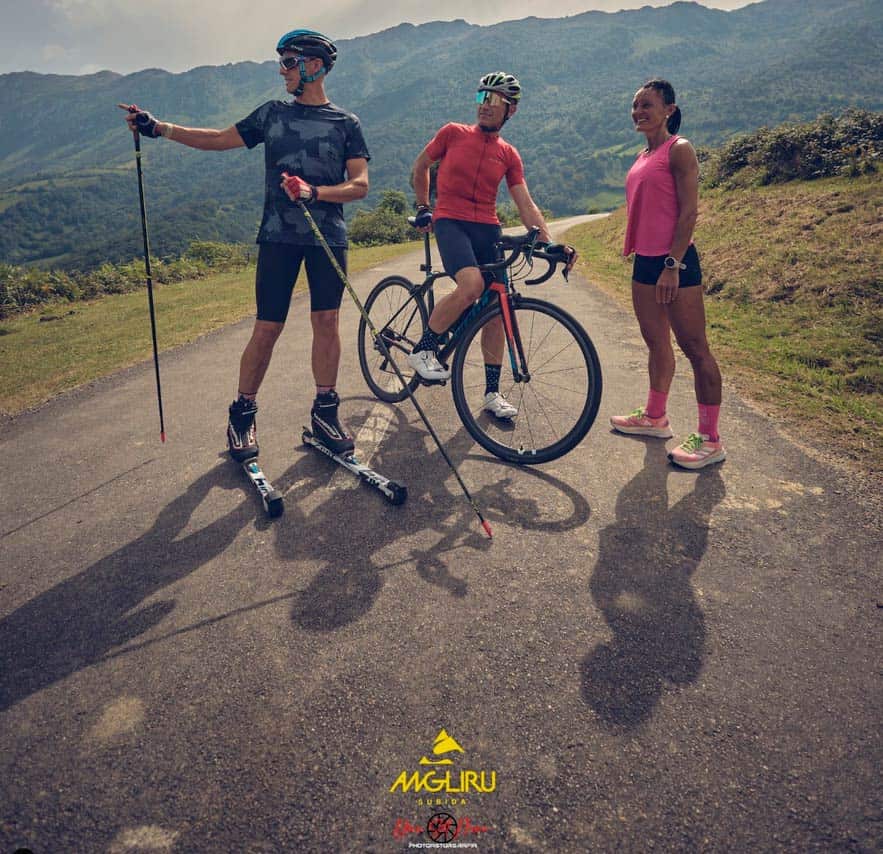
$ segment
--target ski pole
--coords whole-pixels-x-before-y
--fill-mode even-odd
[[[137,130],[133,132],[137,173],[144,254],[147,287],[152,339],[153,353],[161,434],[161,440],[164,444],[166,438],[165,434],[158,353],[155,312],[147,225],[141,158],[140,135]],[[133,112],[132,108],[128,108]]]
[[[342,270],[325,239],[303,201],[299,199],[295,202],[301,210],[316,239],[322,247],[365,322],[375,342],[380,344],[383,356],[393,368],[397,377],[427,428],[447,464],[455,475],[456,479],[489,538],[493,537],[490,525],[485,519],[479,507],[467,488],[457,469],[444,448],[439,438],[396,363],[389,352],[387,345],[376,329],[343,270]]]

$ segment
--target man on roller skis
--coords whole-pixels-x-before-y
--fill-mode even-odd
[[[135,106],[126,106],[128,125],[146,137],[162,137],[197,149],[219,151],[265,144],[265,200],[263,217],[257,239],[259,250],[256,275],[257,317],[252,335],[241,357],[237,397],[229,408],[227,436],[230,455],[241,463],[258,455],[255,418],[258,409],[256,397],[287,317],[293,287],[302,263],[306,266],[311,301],[312,367],[317,392],[311,411],[312,434],[336,454],[353,452],[355,442],[338,418],[339,398],[335,389],[341,349],[338,327],[338,314],[344,285],[292,199],[310,205],[312,215],[340,265],[346,271],[347,239],[342,204],[363,198],[368,192],[368,151],[358,118],[327,100],[323,81],[337,59],[337,48],[324,34],[299,28],[283,35],[277,45],[281,72],[293,101],[271,100],[225,130],[184,127],[161,121]]]

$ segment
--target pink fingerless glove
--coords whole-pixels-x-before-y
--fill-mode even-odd
[[[317,188],[298,176],[292,176],[287,173],[283,173],[282,187],[292,200],[299,200],[305,202],[314,202],[317,198]]]

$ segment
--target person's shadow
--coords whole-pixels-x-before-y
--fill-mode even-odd
[[[707,549],[710,514],[726,493],[719,465],[697,473],[676,471],[668,463],[664,445],[657,440],[637,440],[645,442],[645,466],[621,491],[616,502],[616,521],[601,531],[598,560],[590,584],[591,594],[613,633],[611,641],[596,646],[581,664],[582,697],[605,724],[614,728],[635,728],[650,718],[666,684],[681,685],[695,681],[702,667],[706,634],[703,614],[694,597],[690,579]],[[669,477],[688,477],[695,480],[693,490],[669,509],[667,485]]]
[[[317,561],[320,567],[307,586],[299,591],[292,608],[292,622],[308,631],[330,632],[363,618],[379,597],[389,570],[411,564],[422,579],[458,600],[468,596],[468,583],[462,571],[464,554],[481,554],[492,548],[470,506],[454,484],[446,483],[448,470],[438,450],[427,450],[424,433],[407,422],[407,412],[399,410],[389,436],[370,464],[389,474],[409,470],[407,505],[384,512],[382,524],[359,507],[366,500],[377,500],[358,490],[337,492],[303,517],[300,504],[327,475],[329,461],[314,455],[301,460],[299,473],[286,476],[296,487],[290,492],[292,509],[286,525],[277,529],[276,548],[282,561]],[[502,466],[496,459],[473,454],[474,443],[463,427],[445,443],[449,457],[459,468],[467,460],[494,466],[497,477],[474,492],[473,497],[490,523],[501,521],[535,530],[567,530],[585,523],[591,511],[582,494],[543,471]],[[566,519],[545,522],[539,502],[529,495],[531,485],[541,483],[547,491],[569,499],[572,510]],[[389,562],[385,556],[396,543],[417,538],[423,541]]]
[[[252,502],[242,501],[233,510],[193,533],[182,535],[193,513],[213,487],[240,491],[242,475],[227,463],[222,463],[201,476],[159,513],[152,527],[141,536],[22,605],[0,621],[0,712],[26,697],[89,666],[154,627],[175,608],[175,599],[144,602],[189,574],[225,550],[255,514]]]
[[[378,504],[379,513],[364,513],[364,501],[379,501],[365,485],[352,490],[331,490],[316,507],[307,500],[335,468],[315,453],[305,454],[273,482],[285,494],[286,514],[274,523],[262,516],[256,496],[238,468],[225,459],[188,486],[187,490],[161,510],[151,528],[136,539],[47,590],[0,619],[0,711],[49,686],[110,657],[122,654],[174,611],[176,600],[162,591],[223,553],[246,526],[253,523],[271,532],[281,562],[314,561],[320,566],[306,588],[242,607],[249,610],[285,599],[292,599],[292,621],[309,631],[333,631],[361,618],[377,601],[387,569],[412,564],[423,579],[460,599],[467,595],[467,581],[457,573],[458,561],[442,559],[463,549],[483,552],[492,546],[478,527],[468,504],[440,480],[441,460],[426,452],[421,433],[409,427],[403,414],[395,427],[400,433],[386,443],[399,465],[378,454],[378,468],[405,469],[403,461],[423,460],[418,471],[411,461],[410,514]],[[519,495],[520,482],[508,475],[482,487],[475,496],[491,520],[504,519],[534,528],[541,509],[536,501]],[[191,518],[213,487],[242,493],[243,500],[234,508],[197,531],[187,531]],[[552,524],[562,530],[582,524],[591,512],[577,491],[543,473],[527,472],[572,499],[573,511],[568,518]],[[411,548],[390,563],[380,555],[402,539],[428,530],[440,535],[428,548]],[[461,464],[473,446],[462,431],[449,442],[451,456]],[[177,634],[199,628],[205,621],[173,631]],[[229,615],[213,615],[212,623]]]

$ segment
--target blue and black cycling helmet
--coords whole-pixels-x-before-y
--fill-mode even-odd
[[[486,74],[482,77],[478,88],[478,92],[484,91],[497,93],[501,95],[511,103],[517,103],[521,97],[521,85],[515,76],[506,72],[500,71]]]
[[[286,50],[294,50],[307,57],[317,57],[322,59],[326,74],[334,65],[337,58],[337,48],[329,38],[319,32],[303,29],[296,29],[287,33],[280,38],[276,49],[279,54]]]

